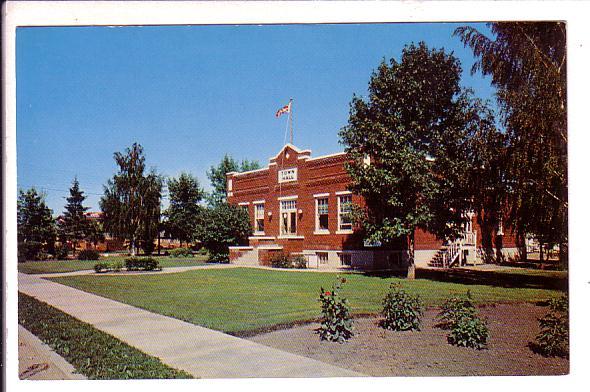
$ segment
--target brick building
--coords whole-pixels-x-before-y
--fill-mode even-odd
[[[277,155],[271,158],[267,167],[242,173],[231,172],[227,174],[227,188],[228,202],[248,211],[254,231],[247,246],[230,247],[230,261],[239,264],[256,264],[269,259],[275,252],[304,255],[310,268],[347,267],[363,269],[407,268],[407,256],[402,243],[387,248],[367,243],[353,225],[349,214],[352,203],[363,206],[363,198],[346,190],[350,180],[344,166],[348,158],[345,152],[312,158],[310,150],[301,150],[290,144],[286,144]],[[451,263],[479,263],[477,248],[482,242],[477,236],[478,228],[475,218],[471,217],[462,239],[451,244],[445,244],[430,233],[418,230],[415,236],[415,264],[447,265]],[[505,246],[514,246],[512,239],[504,238]]]

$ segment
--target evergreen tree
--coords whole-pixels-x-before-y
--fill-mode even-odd
[[[567,86],[566,27],[564,22],[502,22],[488,24],[494,37],[490,38],[471,27],[460,27],[455,32],[465,45],[471,47],[477,60],[472,69],[472,73],[479,71],[492,77],[492,83],[497,89],[497,99],[508,141],[508,177],[510,184],[508,198],[511,213],[510,222],[515,228],[524,245],[525,234],[533,234],[543,243],[559,243],[562,262],[566,263],[568,200],[567,165]],[[521,254],[526,259],[526,251],[523,246]]]
[[[54,248],[56,236],[55,222],[52,216],[52,212],[45,203],[44,195],[38,193],[34,187],[24,192],[20,189],[17,204],[17,230],[19,261],[38,259],[41,255],[44,248],[51,252]]]
[[[90,207],[83,207],[83,203],[86,198],[80,189],[78,180],[75,177],[69,191],[71,195],[66,199],[67,203],[61,219],[59,222],[59,229],[60,235],[65,241],[72,240],[73,253],[75,253],[78,242],[86,238],[91,233],[91,224],[85,215],[85,213]]]
[[[202,209],[200,203],[204,196],[204,192],[200,186],[198,180],[188,173],[182,173],[178,178],[173,178],[168,180],[168,185],[170,204],[164,215],[166,216],[165,228],[167,233],[173,238],[188,243],[194,241],[197,229],[202,213]]]
[[[208,198],[209,205],[213,206],[219,203],[224,203],[227,199],[226,188],[227,190],[227,181],[226,174],[232,172],[241,172],[258,169],[261,167],[257,161],[242,160],[240,163],[230,156],[227,153],[217,166],[211,166],[207,172],[207,176],[211,183],[212,190]]]
[[[145,174],[145,159],[142,146],[135,142],[131,148],[126,148],[126,155],[116,151],[114,158],[119,168],[119,172],[112,177],[104,187],[104,194],[99,202],[103,215],[103,222],[104,230],[115,237],[127,240],[132,254],[135,255],[138,246],[141,245],[148,254],[154,249],[154,241],[158,233],[160,217],[161,197],[163,178],[152,169],[149,173]]]
[[[472,207],[472,196],[467,179],[470,171],[469,150],[469,137],[477,122],[486,117],[481,111],[481,103],[475,104],[470,91],[461,91],[459,84],[461,69],[458,59],[442,50],[429,50],[422,41],[418,46],[412,44],[404,48],[400,63],[391,58],[389,65],[383,62],[370,78],[368,101],[353,96],[348,125],[339,133],[352,162],[346,166],[352,180],[350,189],[364,198],[367,207],[357,213],[357,219],[362,225],[370,241],[378,241],[385,245],[400,242],[407,244],[409,259],[408,277],[413,278],[415,273],[414,254],[414,237],[417,227],[426,230],[443,239],[454,239],[463,229],[467,213]],[[371,157],[371,164],[366,163],[366,157]]]

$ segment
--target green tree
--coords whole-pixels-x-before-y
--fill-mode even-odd
[[[64,239],[64,243],[69,240],[72,241],[73,253],[75,254],[76,248],[79,241],[84,239],[91,233],[91,224],[85,215],[85,212],[90,208],[84,206],[83,203],[86,198],[83,191],[80,190],[77,178],[75,178],[69,191],[71,195],[66,199],[67,203],[58,226],[60,237]]]
[[[19,261],[38,259],[41,255],[44,248],[51,252],[53,250],[56,237],[55,221],[52,216],[52,211],[47,206],[44,199],[44,195],[38,193],[34,187],[25,192],[20,189],[17,204],[17,230]]]
[[[173,238],[188,243],[194,241],[202,213],[202,208],[200,204],[204,196],[204,192],[196,178],[187,173],[181,173],[178,178],[172,178],[168,180],[168,185],[170,204],[168,208],[164,214],[166,218],[165,227],[166,232]]]
[[[241,172],[258,169],[261,167],[257,161],[242,160],[240,163],[230,156],[226,154],[217,166],[211,166],[207,172],[207,176],[210,181],[212,189],[208,199],[210,205],[214,206],[216,204],[225,202],[227,199],[226,188],[227,190],[227,181],[226,174],[232,172]]]
[[[353,96],[348,125],[341,130],[340,135],[352,162],[346,166],[352,180],[350,190],[365,197],[366,207],[357,213],[357,219],[362,225],[369,239],[386,245],[402,241],[407,247],[409,258],[408,278],[413,278],[415,273],[414,254],[414,235],[417,228],[427,230],[442,239],[452,239],[462,232],[466,214],[472,207],[472,195],[466,180],[470,170],[469,155],[469,136],[478,121],[486,117],[486,113],[480,113],[482,102],[475,103],[470,91],[461,91],[459,85],[461,69],[458,59],[442,50],[429,50],[422,41],[418,46],[410,45],[404,48],[400,62],[391,59],[389,65],[383,61],[370,78],[368,101]],[[371,156],[371,163],[367,165],[365,159]]]
[[[217,262],[228,262],[229,246],[246,244],[248,236],[252,234],[252,227],[247,212],[235,206],[223,202],[211,207],[203,210],[203,216],[201,225],[199,225],[197,236],[205,248],[209,251],[210,257],[210,261]]]
[[[135,142],[131,148],[126,148],[126,155],[116,151],[114,158],[119,168],[118,172],[107,183],[104,187],[104,194],[99,202],[103,215],[103,229],[115,237],[127,240],[132,254],[135,255],[139,244],[148,254],[154,249],[154,241],[158,233],[161,203],[161,195],[163,184],[163,178],[152,169],[149,173],[145,174],[145,159],[142,146]]]
[[[481,72],[492,77],[492,83],[497,89],[497,100],[508,141],[508,164],[510,221],[524,244],[525,234],[533,234],[543,243],[559,243],[561,260],[565,265],[568,236],[567,223],[568,205],[567,160],[567,87],[566,28],[564,22],[502,22],[488,24],[494,37],[489,38],[472,27],[460,27],[455,32],[466,46],[471,47],[477,60],[472,69],[472,73]],[[526,259],[526,249],[520,254]]]

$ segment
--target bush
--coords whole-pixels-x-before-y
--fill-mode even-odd
[[[453,326],[447,338],[449,343],[461,347],[469,347],[477,349],[482,349],[486,347],[489,336],[487,325],[485,321],[476,316],[467,316],[458,320]]]
[[[118,261],[111,263],[111,267],[114,272],[119,272],[121,271],[123,267],[123,263],[119,261]]]
[[[569,354],[569,337],[568,298],[564,294],[560,298],[551,300],[549,304],[550,312],[542,318],[539,319],[540,331],[534,343],[529,343],[529,347],[535,352],[545,356],[550,356],[567,357]]]
[[[269,262],[264,264],[267,264],[274,268],[286,268],[290,269],[295,268],[303,269],[307,268],[307,261],[304,256],[300,255],[293,256],[289,256],[282,252],[271,255]]]
[[[419,297],[410,295],[398,285],[391,283],[390,290],[383,300],[383,307],[382,314],[384,317],[380,324],[383,328],[396,331],[415,330],[419,330],[420,323],[420,319],[423,314],[423,304]]]
[[[326,291],[321,287],[319,301],[321,302],[322,316],[321,326],[318,330],[321,340],[335,341],[341,343],[349,339],[353,334],[352,319],[350,315],[350,309],[347,299],[340,296],[339,292],[342,285],[347,281],[344,279],[337,278],[337,282],[333,286],[332,291]]]
[[[199,249],[198,252],[199,255],[204,256],[208,255],[208,252],[206,248],[203,247]]]
[[[170,257],[192,257],[193,253],[191,249],[189,248],[178,248],[174,249],[171,249],[169,253]]]
[[[55,258],[58,260],[66,260],[68,256],[68,250],[67,246],[62,246],[57,246],[55,249]]]
[[[110,266],[108,263],[104,262],[99,262],[94,265],[94,269],[96,273],[107,272],[110,270]]]
[[[486,321],[479,318],[470,293],[468,290],[466,297],[455,296],[447,299],[442,306],[442,310],[437,316],[439,320],[438,327],[444,329],[450,329],[447,339],[449,343],[457,346],[481,349],[485,348],[489,337],[489,333]]]
[[[43,248],[42,243],[37,241],[29,241],[25,242],[18,242],[18,262],[24,262],[30,260],[40,260]]]
[[[87,249],[80,251],[78,255],[78,260],[98,260],[100,256],[98,251],[91,249]]]
[[[451,329],[461,318],[475,316],[476,312],[472,299],[470,291],[468,291],[466,297],[456,296],[449,298],[443,303],[441,312],[437,316],[439,321],[436,326],[442,329]]]
[[[160,270],[162,269],[158,261],[151,257],[133,257],[125,259],[125,268],[129,271],[136,271],[143,270],[147,271]]]

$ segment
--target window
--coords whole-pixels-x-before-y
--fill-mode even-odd
[[[255,232],[258,233],[264,234],[264,203],[258,203],[260,204],[255,204]]]
[[[228,191],[230,191],[230,193],[233,189],[233,179],[229,178],[231,179],[228,179]]]
[[[349,253],[339,253],[339,256],[341,265],[346,266],[351,266],[352,262],[352,255]]]
[[[296,235],[297,231],[297,200],[280,200],[281,226],[281,235]]]
[[[338,229],[341,231],[352,231],[352,221],[351,217],[352,205],[352,195],[343,195],[339,196],[338,225]]]
[[[291,169],[280,170],[278,173],[278,179],[279,183],[292,181],[296,181],[297,179],[297,168],[289,168]]]
[[[318,252],[316,253],[319,263],[322,264],[327,264],[328,262],[328,253],[326,252]]]
[[[244,204],[239,204],[239,208],[240,208],[245,212],[248,214],[249,214],[249,208],[248,204],[250,203],[242,203]]]
[[[325,198],[320,198],[316,199],[316,232],[328,231],[328,197],[323,197]]]

